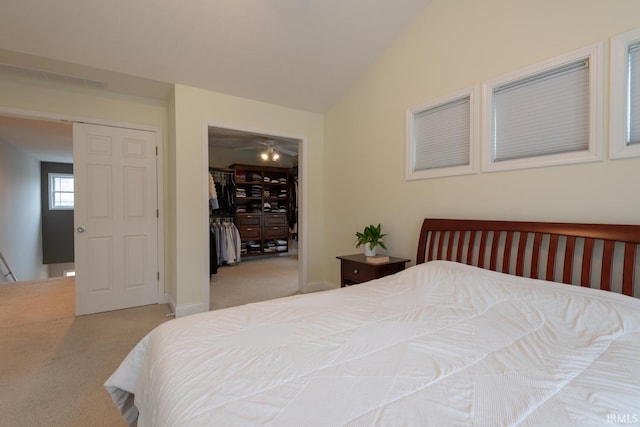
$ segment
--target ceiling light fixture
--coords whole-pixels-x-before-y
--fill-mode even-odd
[[[280,158],[280,154],[276,152],[273,148],[274,147],[269,147],[268,149],[260,154],[260,156],[262,160],[267,161],[270,159],[275,162],[276,161]]]

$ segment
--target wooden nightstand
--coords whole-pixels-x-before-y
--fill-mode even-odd
[[[341,261],[341,287],[360,283],[379,278],[396,273],[405,269],[405,264],[410,261],[409,259],[390,257],[390,261],[386,263],[376,264],[368,263],[364,254],[355,254],[335,257]]]

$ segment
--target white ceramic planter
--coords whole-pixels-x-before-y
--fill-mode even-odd
[[[364,246],[364,255],[367,256],[376,256],[376,252],[377,246],[373,248],[370,247],[370,243],[365,243]]]

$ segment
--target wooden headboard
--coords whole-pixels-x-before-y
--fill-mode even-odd
[[[473,220],[443,219],[427,219],[423,221],[420,236],[416,263],[434,260],[445,260],[458,262],[505,273],[595,288],[640,297],[640,225],[622,225]]]

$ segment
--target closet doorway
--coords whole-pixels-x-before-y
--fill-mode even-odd
[[[207,133],[208,139],[208,161],[210,180],[215,190],[209,192],[210,244],[210,306],[211,310],[282,297],[300,293],[302,285],[302,274],[300,254],[302,236],[299,232],[300,212],[298,208],[302,186],[298,186],[298,181],[301,176],[301,163],[302,139],[275,135],[248,130],[241,130],[209,125]],[[235,236],[235,243],[231,252],[228,246],[221,248],[221,242],[232,244]],[[239,253],[234,259],[234,251]]]

